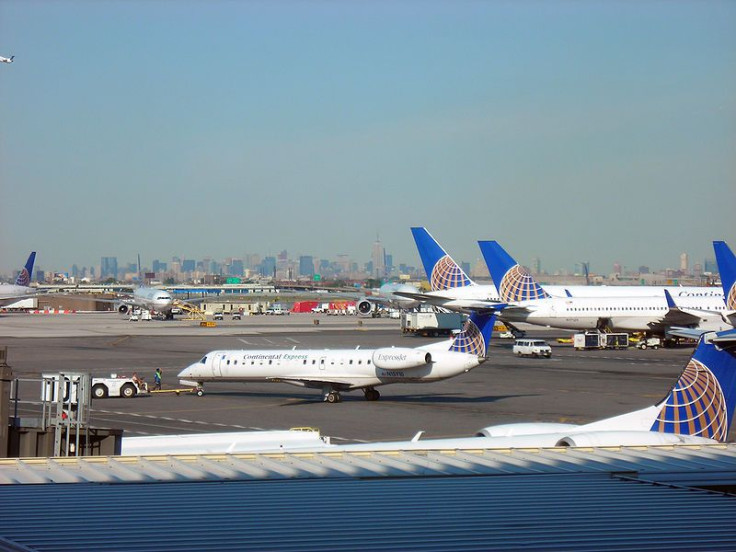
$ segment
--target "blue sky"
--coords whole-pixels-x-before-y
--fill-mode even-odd
[[[694,262],[712,256],[710,241],[722,238],[736,245],[733,213],[736,200],[736,2],[238,2],[3,0],[0,4],[0,55],[16,55],[15,64],[0,66],[0,272],[18,268],[31,248],[39,251],[38,264],[49,270],[96,264],[102,255],[132,261],[139,251],[144,260],[275,254],[282,250],[324,258],[347,252],[356,261],[367,261],[377,234],[396,261],[419,265],[409,226],[425,225],[459,261],[478,259],[477,239],[497,239],[524,263],[538,256],[548,271],[588,259],[594,271],[608,272],[616,260],[627,266],[677,267],[679,254],[686,250]]]

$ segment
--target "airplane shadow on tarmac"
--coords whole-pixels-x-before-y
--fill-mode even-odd
[[[445,404],[476,404],[491,403],[507,399],[534,395],[507,395],[470,397],[450,394],[406,394],[402,395],[385,395],[374,404],[388,403],[392,404],[397,403],[401,404],[412,403]],[[233,398],[266,398],[283,399],[289,401],[281,406],[296,406],[324,402],[318,392],[311,396],[296,395],[285,393],[238,391],[213,391],[205,393],[204,400],[208,396],[221,396]],[[367,402],[363,396],[362,391],[357,390],[353,392],[342,392],[343,402]]]

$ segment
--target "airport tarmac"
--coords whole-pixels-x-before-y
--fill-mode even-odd
[[[423,429],[427,438],[465,436],[489,425],[530,421],[584,423],[651,405],[663,398],[677,379],[692,351],[692,346],[673,349],[576,352],[570,345],[558,345],[553,338],[570,335],[562,331],[534,329],[529,335],[548,339],[554,352],[551,359],[518,359],[511,354],[512,340],[493,339],[489,360],[465,375],[433,384],[397,384],[380,387],[381,401],[366,402],[360,390],[343,394],[343,402],[336,404],[323,403],[319,391],[275,383],[253,384],[208,384],[204,395],[165,393],[128,399],[95,399],[92,403],[92,425],[99,427],[122,428],[130,436],[165,434],[315,427],[338,442],[409,439]],[[202,328],[194,321],[130,321],[117,315],[78,314],[70,315],[0,315],[0,346],[8,346],[8,360],[16,378],[37,379],[42,373],[88,372],[95,376],[137,373],[151,383],[157,366],[164,372],[164,389],[181,388],[175,374],[211,350],[226,348],[337,348],[420,345],[433,340],[401,335],[398,320],[302,314],[276,317],[248,317],[240,321],[225,320],[213,328]],[[19,415],[33,417],[39,410],[40,382],[22,381]]]

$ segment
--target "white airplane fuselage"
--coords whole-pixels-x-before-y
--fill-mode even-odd
[[[722,316],[727,310],[721,296],[714,295],[702,297],[681,297],[675,301],[678,308],[692,317],[682,317],[679,321],[675,315],[665,318],[670,310],[665,297],[555,297],[533,301],[527,301],[513,304],[525,308],[524,312],[512,308],[503,311],[501,318],[510,322],[525,322],[537,325],[577,330],[582,330],[596,328],[602,320],[611,330],[626,331],[649,331],[664,325],[697,327],[706,330],[723,331],[732,327]]]
[[[303,387],[322,388],[326,382],[345,390],[373,387],[393,383],[406,383],[433,382],[459,375],[479,365],[484,359],[475,355],[428,347],[415,349],[394,348],[372,349],[300,350],[222,350],[210,352],[198,362],[187,367],[178,374],[179,379],[200,383],[220,381],[235,382],[281,382]],[[412,366],[402,367],[400,357],[410,351],[431,355],[430,362]]]
[[[149,310],[164,314],[170,312],[173,305],[173,298],[169,292],[158,288],[142,287],[134,290],[132,297],[132,304]]]
[[[0,306],[5,306],[16,302],[23,298],[37,294],[39,290],[29,287],[10,284],[0,284]]]

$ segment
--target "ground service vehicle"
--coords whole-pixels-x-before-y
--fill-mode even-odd
[[[215,320],[222,320],[224,319],[224,315],[223,312],[219,311],[214,313],[213,318]]]
[[[643,350],[649,348],[657,350],[662,344],[660,338],[654,337],[649,338],[643,338],[637,343],[636,347]]]
[[[519,339],[515,341],[512,349],[513,353],[518,356],[529,356],[538,357],[542,356],[547,358],[551,358],[551,348],[544,340],[532,339]]]
[[[462,329],[465,321],[465,315],[458,313],[422,312],[405,312],[401,314],[401,325],[402,333],[434,337],[442,335],[451,335],[453,331]]]
[[[92,378],[92,398],[99,398],[116,397],[131,398],[141,393],[146,393],[147,389],[146,385],[140,381],[136,382],[133,378],[122,376],[112,376],[108,378]]]
[[[576,350],[593,349],[624,349],[628,347],[629,343],[629,337],[628,333],[611,333],[589,332],[575,334],[573,337],[573,345]]]

